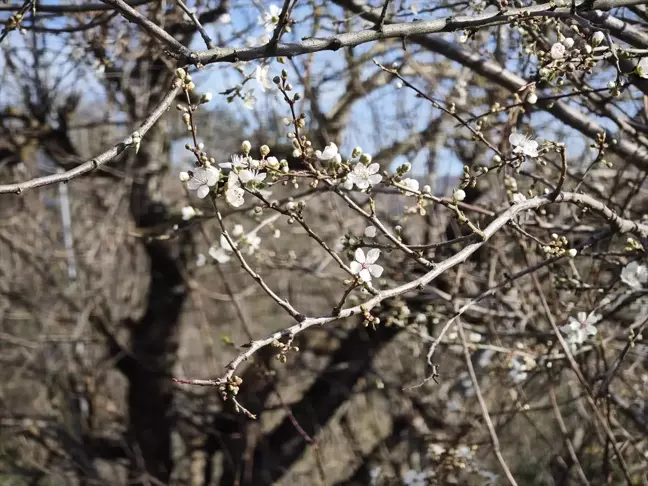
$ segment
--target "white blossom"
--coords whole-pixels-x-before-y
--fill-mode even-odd
[[[182,208],[182,219],[186,221],[190,220],[191,219],[197,215],[196,211],[195,210],[192,206],[187,206]]]
[[[415,179],[411,178],[407,178],[402,180],[400,184],[406,188],[412,191],[419,191],[419,182]]]
[[[568,323],[560,328],[562,332],[566,334],[568,343],[575,347],[585,342],[589,336],[594,336],[597,334],[597,330],[594,325],[601,319],[600,315],[593,313],[589,314],[589,315],[584,312],[579,312],[576,318],[570,316]]]
[[[509,137],[509,141],[513,147],[513,152],[517,154],[522,154],[531,157],[538,157],[538,145],[537,141],[533,140],[529,135],[525,135],[520,133],[512,133]]]
[[[236,207],[240,207],[244,202],[244,195],[245,191],[241,186],[238,176],[235,172],[231,172],[229,175],[225,194],[226,200],[231,206]]]
[[[268,174],[264,172],[260,172],[252,170],[245,169],[239,172],[239,177],[240,181],[244,184],[253,183],[260,183],[264,181],[267,175]]]
[[[620,275],[621,279],[625,284],[634,289],[637,290],[641,289],[648,281],[648,266],[639,264],[637,261],[633,261],[624,267]]]
[[[220,264],[227,263],[231,259],[230,252],[223,247],[222,246],[212,245],[209,250],[209,255],[214,259]]]
[[[563,39],[562,43],[566,48],[571,49],[574,45],[574,39],[570,37],[566,37],[568,38]]]
[[[377,230],[375,226],[369,226],[365,228],[364,232],[364,236],[369,238],[373,238],[376,236],[377,232]]]
[[[190,190],[195,190],[198,197],[202,199],[208,195],[211,187],[215,185],[220,180],[220,170],[214,167],[208,166],[210,167],[202,167],[198,168],[193,171],[193,177],[188,181],[187,186]]]
[[[280,166],[280,164],[277,158],[273,156],[271,156],[267,158],[266,161],[267,166],[271,168],[272,169],[278,169]]]
[[[234,154],[231,157],[231,162],[226,162],[218,164],[221,168],[232,169],[245,169],[249,167],[250,163],[250,158]]]
[[[254,73],[254,77],[259,84],[263,92],[265,92],[273,87],[273,83],[271,79],[270,80],[268,74],[269,68],[269,64],[264,66],[258,66]]]
[[[378,278],[383,274],[383,267],[379,265],[375,264],[380,255],[380,250],[375,248],[368,251],[366,257],[364,251],[360,248],[358,248],[355,253],[355,261],[351,262],[350,267],[351,270],[354,275],[358,275],[363,282],[369,282],[372,280],[372,276]]]
[[[382,176],[376,173],[380,170],[379,163],[373,163],[367,167],[358,161],[353,170],[347,176],[345,184],[345,188],[350,189],[352,188],[354,184],[360,189],[366,189],[378,183],[382,180]]]
[[[565,57],[566,48],[565,47],[562,43],[554,43],[551,48],[550,53],[552,59],[557,60],[561,59]]]
[[[273,33],[275,27],[278,23],[281,10],[277,5],[271,4],[268,8],[268,10],[263,13],[263,15],[258,17],[258,24],[263,25],[267,33]]]
[[[260,248],[261,238],[254,232],[253,232],[246,235],[243,239],[247,246],[247,252],[250,256]]]
[[[324,151],[317,150],[315,153],[316,156],[320,161],[325,162],[333,161],[339,163],[341,162],[341,156],[339,153],[338,147],[335,143],[331,142],[325,147]]]

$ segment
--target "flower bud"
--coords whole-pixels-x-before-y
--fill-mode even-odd
[[[186,77],[186,71],[182,68],[177,68],[175,72],[175,74],[179,79],[184,80]]]
[[[241,149],[243,152],[243,153],[247,154],[250,152],[251,148],[251,144],[249,141],[245,140],[246,141],[243,141],[241,145]]]
[[[352,152],[352,158],[355,158],[361,155],[362,154],[362,150],[361,147],[358,146],[354,148]]]
[[[570,37],[568,37],[562,40],[562,43],[566,48],[571,49],[574,45],[574,39]]]
[[[593,34],[591,39],[591,43],[593,47],[596,47],[602,43],[605,37],[603,33],[604,32],[598,31]]]
[[[179,173],[179,178],[181,182],[186,182],[190,180],[190,176],[188,172],[184,171]]]
[[[270,152],[270,149],[268,145],[262,145],[260,148],[260,152],[263,157],[267,156]]]
[[[364,153],[360,156],[360,162],[362,162],[364,164],[368,164],[371,162],[372,158],[372,157],[370,154]]]
[[[201,104],[208,103],[212,98],[212,93],[210,92],[208,92],[201,95],[200,102]]]
[[[431,192],[431,186],[429,185],[424,185],[422,189],[422,192],[426,194],[430,194]]]
[[[195,84],[194,82],[190,82],[185,85],[185,89],[188,91],[193,91],[195,88]]]
[[[572,248],[573,249],[569,249],[568,254],[570,258],[572,258],[576,257],[578,252],[577,251],[576,249]]]
[[[294,97],[294,101],[297,101],[301,99],[301,95],[299,93],[295,93]]]
[[[537,102],[538,98],[535,92],[533,92],[529,94],[526,99],[527,103],[531,104],[535,104]]]
[[[189,125],[191,121],[191,117],[189,113],[184,113],[182,116],[183,122],[188,125]]]
[[[458,201],[462,201],[465,199],[466,195],[465,191],[461,189],[456,189],[458,190],[455,190],[453,195],[454,199]]]

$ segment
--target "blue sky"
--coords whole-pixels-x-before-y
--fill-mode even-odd
[[[350,122],[341,140],[334,140],[346,154],[359,144],[366,152],[373,153],[414,131],[421,131],[429,122],[431,117],[444,116],[406,88],[398,90],[394,82],[377,90],[354,105]],[[244,108],[242,100],[238,99],[229,105],[219,93],[241,82],[242,77],[231,64],[208,65],[203,71],[194,73],[199,91],[212,91],[215,97],[209,108],[232,110],[236,117],[247,120],[251,131],[258,124],[258,112],[287,113],[287,106],[274,95],[262,93],[254,79],[245,86],[253,89],[258,102],[254,112]],[[245,7],[235,2],[231,24],[214,23],[205,27],[217,45],[219,41],[236,46],[228,41],[244,31],[243,40],[237,41],[241,47],[247,42],[259,45],[264,26],[256,24],[261,10],[247,1]],[[344,60],[340,52],[322,52],[315,54],[313,68],[315,80],[342,69]],[[305,3],[294,12],[293,18],[298,21],[292,32],[284,35],[284,42],[293,42],[310,33],[311,22],[309,16],[312,12],[310,5]],[[87,105],[106,98],[100,83],[95,79],[91,61],[80,66],[87,72],[83,101]],[[329,110],[345,91],[344,82],[328,82],[320,85],[320,102],[325,111]],[[66,45],[66,36],[47,36],[47,42],[50,49],[50,61],[73,49]],[[581,153],[588,141],[581,135],[567,128],[568,155],[574,156]],[[446,172],[459,175],[461,167],[450,151],[446,150],[440,157],[445,163],[439,165],[440,177]],[[292,80],[297,77],[289,63],[281,64],[276,60],[270,60],[270,78],[286,68]],[[433,95],[441,99],[452,87],[450,82],[444,81],[433,87]],[[533,116],[533,122],[541,126],[553,123],[553,116],[538,111]],[[24,48],[27,38],[13,31],[10,35],[10,45],[17,49]],[[514,56],[507,60],[507,67],[515,73],[527,59]],[[324,20],[317,35],[325,36],[336,31],[329,19]],[[412,161],[415,173],[421,175],[425,165],[424,156]],[[378,60],[387,65],[401,53],[399,48]],[[6,86],[0,92],[0,97],[5,103],[15,95]],[[607,84],[608,72],[594,77],[600,78],[592,82],[595,87]],[[251,74],[260,62],[251,62],[243,66],[245,74]],[[61,75],[61,63],[55,63],[49,72],[50,76]],[[203,49],[204,45],[200,36],[195,36],[192,48]],[[378,69],[369,62],[362,74],[366,77]],[[372,44],[355,47],[356,56],[367,52]],[[534,133],[540,140],[554,136],[545,130],[541,133]],[[456,41],[457,34],[442,34],[447,40]],[[342,10],[334,8],[333,12],[340,19],[344,18]],[[608,119],[598,121],[608,128],[614,128]],[[63,26],[63,21],[49,22],[49,26]],[[487,44],[479,47],[491,51],[494,46]],[[397,121],[397,114],[406,114],[403,121]],[[375,118],[380,118],[380,130],[376,129]],[[232,134],[242,139],[247,138],[244,134]],[[356,20],[355,29],[362,28],[360,22]],[[427,54],[423,60],[429,61],[433,58]],[[444,12],[435,12],[435,18],[441,16]],[[405,160],[401,158],[393,163],[400,164]],[[5,68],[0,57],[0,69]],[[292,83],[302,92],[297,82]],[[267,6],[271,2],[261,2]]]

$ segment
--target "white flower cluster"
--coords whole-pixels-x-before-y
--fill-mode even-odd
[[[268,157],[259,161],[247,155],[232,155],[230,162],[220,163],[218,169],[207,162],[205,166],[186,172],[180,172],[180,180],[187,183],[188,189],[196,191],[196,195],[201,199],[206,197],[214,186],[222,179],[227,178],[224,194],[227,202],[234,207],[240,207],[244,202],[245,190],[256,191],[261,189],[267,176],[267,169],[278,170],[282,167],[277,157]],[[190,219],[196,214],[186,207],[183,211],[183,219]],[[245,153],[249,153],[249,142],[244,142]],[[226,176],[224,170],[228,171]]]
[[[237,249],[244,249],[249,256],[253,254],[260,248],[261,238],[254,232],[245,234],[242,224],[236,224],[230,235]],[[231,260],[231,255],[234,251],[234,249],[223,233],[220,238],[220,245],[212,245],[209,250],[209,255],[220,264],[224,264]]]

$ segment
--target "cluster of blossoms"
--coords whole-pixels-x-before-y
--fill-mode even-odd
[[[245,233],[242,225],[236,224],[230,235],[234,242],[236,249],[244,249],[249,256],[253,254],[260,248],[261,238],[255,232]],[[209,250],[209,255],[220,264],[226,263],[231,260],[231,255],[234,251],[234,249],[223,233],[220,238],[220,245],[212,245]]]
[[[262,190],[265,186],[268,170],[285,172],[289,171],[286,160],[279,161],[276,157],[267,157],[270,151],[269,147],[261,146],[261,160],[253,159],[249,154],[251,147],[250,143],[246,141],[242,144],[244,155],[232,155],[230,162],[220,163],[216,168],[210,160],[203,160],[203,166],[192,170],[180,173],[180,180],[187,183],[188,189],[195,191],[198,198],[204,198],[210,193],[212,188],[221,180],[226,179],[224,194],[226,200],[232,207],[240,207],[244,202],[244,195],[246,190],[267,195],[267,192]],[[186,214],[183,209],[183,216],[187,219],[191,218],[191,212],[188,208]]]
[[[579,312],[576,318],[570,316],[568,323],[560,328],[562,332],[566,334],[567,338],[567,341],[573,349],[577,349],[581,345],[591,336],[595,336],[598,332],[595,324],[601,320],[601,315],[593,313],[588,314],[584,312]]]

